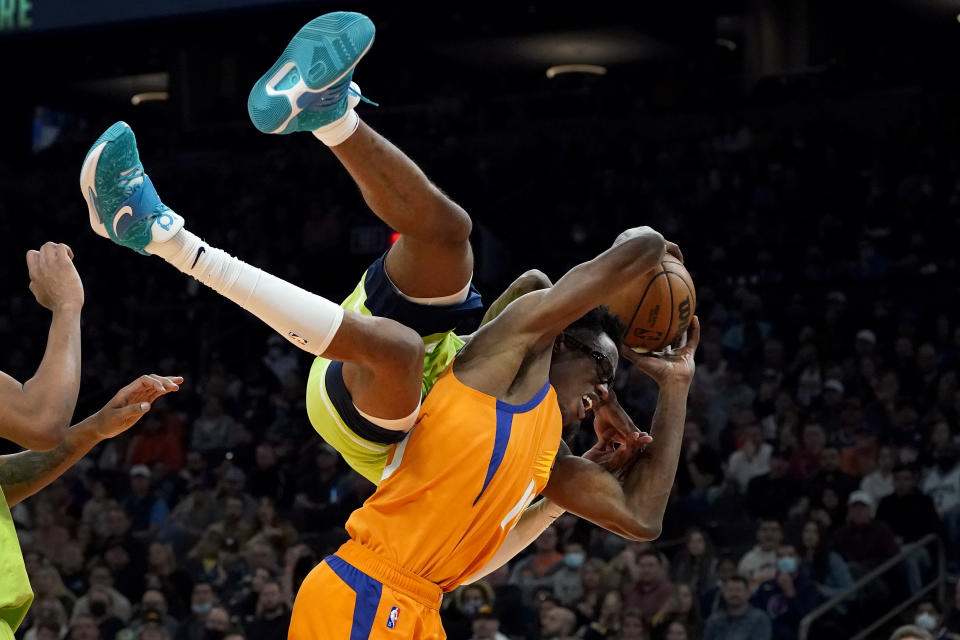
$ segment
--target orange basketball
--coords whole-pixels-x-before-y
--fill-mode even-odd
[[[688,271],[676,258],[668,254],[658,267],[645,273],[624,291],[606,302],[607,306],[628,326],[623,339],[624,344],[638,352],[659,351],[669,345],[676,344],[688,327],[696,309],[696,294],[693,282]]]

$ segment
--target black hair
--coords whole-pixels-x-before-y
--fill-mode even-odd
[[[742,584],[749,589],[750,584],[747,578],[741,575],[733,575],[728,578],[724,583],[733,582],[738,582]]]
[[[624,323],[605,306],[597,306],[566,327],[564,331],[582,331],[594,334],[606,333],[616,345],[620,345],[626,330]]]

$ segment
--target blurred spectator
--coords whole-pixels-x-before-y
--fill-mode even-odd
[[[498,618],[492,607],[488,605],[484,605],[479,608],[477,612],[473,617],[471,624],[472,634],[468,640],[510,640],[499,631],[500,623]]]
[[[554,572],[552,582],[552,591],[560,605],[573,609],[583,596],[584,591],[581,572],[585,556],[584,546],[576,542],[568,542],[563,545],[563,567]]]
[[[467,637],[470,633],[471,621],[481,607],[493,607],[495,603],[494,591],[483,579],[470,584],[463,585],[454,591],[449,603],[441,610],[441,617],[445,631],[449,637]]]
[[[824,492],[829,489],[834,492],[839,503],[844,504],[851,492],[857,488],[858,484],[856,479],[841,470],[841,453],[835,446],[829,446],[822,449],[820,470],[810,481],[810,495],[822,499]]]
[[[531,603],[534,591],[540,587],[552,588],[554,573],[562,568],[564,556],[557,551],[557,533],[552,525],[544,530],[536,539],[533,544],[533,553],[514,564],[510,576],[510,582],[520,588],[524,602]]]
[[[131,631],[135,632],[150,625],[157,625],[164,629],[171,639],[175,635],[179,627],[177,619],[170,615],[168,611],[167,600],[163,593],[149,588],[143,594],[138,609],[127,628]]]
[[[749,638],[751,640],[772,640],[772,628],[770,618],[763,612],[751,606],[749,600],[750,593],[748,580],[740,576],[732,576],[723,583],[723,599],[724,607],[710,615],[706,622],[703,638],[707,640],[737,640]]]
[[[860,484],[860,489],[870,494],[875,504],[879,504],[882,499],[894,492],[894,469],[897,465],[894,449],[888,446],[884,446],[879,449],[876,469],[863,477]]]
[[[756,425],[745,427],[740,447],[730,455],[727,464],[727,476],[736,481],[738,488],[742,493],[746,490],[751,479],[767,474],[770,470],[770,459],[774,448],[768,443],[763,441],[760,428]]]
[[[105,638],[102,634],[94,617],[84,614],[85,615],[76,616],[71,623],[68,640],[101,640]]]
[[[204,633],[203,637],[207,640],[220,640],[232,629],[229,612],[225,609],[221,607],[213,607],[206,617],[204,624]]]
[[[917,475],[915,469],[908,465],[900,465],[894,469],[894,493],[882,499],[877,509],[876,518],[888,525],[895,535],[897,543],[915,542],[927,534],[939,531],[942,527],[932,500],[917,489]]]
[[[827,443],[827,437],[822,425],[818,423],[808,423],[803,427],[801,441],[801,448],[794,453],[791,458],[791,474],[799,480],[805,482],[811,480],[820,469],[822,452]]]
[[[896,629],[890,636],[890,640],[935,640],[935,638],[927,631],[915,625],[906,625]]]
[[[296,543],[299,536],[291,522],[280,517],[277,512],[277,508],[273,498],[269,496],[261,496],[258,501],[257,514],[251,537],[246,544],[251,547],[258,544],[268,544],[280,553]]]
[[[205,621],[217,602],[217,598],[211,584],[206,582],[199,582],[193,585],[191,597],[191,614],[181,623],[174,640],[205,640]]]
[[[824,529],[821,523],[815,520],[808,520],[803,528],[799,546],[799,558],[802,567],[806,569],[815,586],[823,599],[828,599],[850,587],[854,583],[849,568],[842,556],[830,549],[829,542],[824,535]]]
[[[188,573],[177,567],[175,554],[171,545],[160,542],[154,542],[148,548],[148,567],[145,581],[148,588],[158,591],[164,596],[165,606],[178,618],[182,619],[187,613],[189,609],[186,595],[192,591],[192,582]]]
[[[955,584],[949,603],[945,603],[944,632],[947,640],[960,640],[960,579]]]
[[[796,480],[789,475],[790,464],[789,455],[785,450],[775,450],[770,454],[769,465],[770,469],[767,473],[752,478],[748,484],[746,492],[746,501],[751,516],[755,518],[767,518],[782,521],[786,520],[788,508],[801,493],[800,487]]]
[[[654,616],[665,607],[673,592],[673,586],[668,577],[664,559],[659,553],[652,551],[646,551],[637,556],[635,568],[631,568],[630,575],[632,579],[625,581],[622,587],[623,600],[625,609],[638,609],[643,616],[645,625],[649,625]]]
[[[261,586],[255,617],[244,625],[246,631],[251,637],[266,640],[286,640],[290,623],[291,611],[284,599],[280,583],[273,581],[268,581]]]
[[[684,539],[684,545],[677,555],[672,564],[672,578],[674,583],[682,583],[689,584],[699,599],[705,590],[713,586],[716,581],[717,560],[711,542],[703,530],[692,528],[686,532]]]
[[[129,599],[114,588],[114,580],[111,572],[105,565],[97,564],[92,567],[89,572],[89,590],[77,600],[74,606],[72,616],[74,620],[79,616],[93,614],[93,617],[100,619],[105,615],[123,621],[129,620],[132,613],[132,607]],[[100,604],[93,608],[92,600],[95,593],[100,603],[106,603],[105,613],[100,613]]]
[[[42,566],[29,578],[34,592],[34,600],[39,601],[45,598],[52,598],[58,601],[67,613],[71,612],[77,597],[65,587],[58,571],[52,566]]]
[[[626,609],[623,613],[620,626],[619,640],[646,640],[646,635],[645,633],[646,625],[644,621],[642,612],[636,609]]]
[[[541,637],[548,638],[552,640],[574,640],[574,633],[576,629],[576,617],[574,613],[568,609],[557,606],[548,609],[541,614]]]
[[[737,573],[748,581],[748,585],[752,594],[760,584],[773,578],[776,574],[777,560],[777,551],[783,539],[783,530],[778,520],[767,518],[759,521],[756,534],[757,544],[740,559],[737,568]]]
[[[666,636],[671,622],[678,621],[682,623],[685,629],[699,636],[702,624],[699,601],[690,585],[685,583],[676,583],[670,598],[661,610],[656,613],[650,623],[651,631],[650,636],[651,640],[661,640]]]
[[[815,586],[807,575],[799,561],[794,546],[784,545],[777,550],[777,570],[774,578],[760,584],[756,592],[751,599],[751,604],[767,614],[771,620],[774,640],[796,640],[800,620],[815,608],[817,595]]]
[[[195,420],[191,429],[191,441],[190,448],[205,454],[228,451],[234,448],[238,442],[238,425],[232,417],[224,412],[220,399],[215,396],[209,396],[204,403],[200,417]]]
[[[849,513],[846,524],[840,527],[834,535],[833,546],[842,555],[849,565],[852,573],[856,577],[864,574],[898,552],[898,546],[890,529],[887,525],[874,519],[872,497],[867,492],[855,491],[850,496],[848,502]]]

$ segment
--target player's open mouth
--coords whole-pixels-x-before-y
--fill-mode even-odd
[[[593,407],[593,401],[587,394],[583,395],[581,400],[583,407],[585,413],[590,411]]]

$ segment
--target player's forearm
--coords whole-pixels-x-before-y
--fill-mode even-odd
[[[640,275],[655,267],[661,261],[667,246],[663,236],[652,230],[647,230],[616,245],[588,262],[580,264],[569,271],[548,291],[543,295],[536,307],[528,311],[530,324],[526,329],[541,336],[534,349],[541,349],[548,345],[560,331],[592,309],[629,287]]]
[[[468,578],[464,583],[471,583],[482,578],[496,570],[505,564],[528,546],[562,514],[566,511],[548,499],[542,499],[525,510],[516,525],[508,534],[503,543],[491,560],[476,573]]]
[[[674,482],[682,443],[689,386],[688,380],[665,383],[661,388],[657,407],[650,430],[655,438],[638,457],[624,482],[624,491],[629,508],[636,522],[651,535],[658,536],[662,528],[663,517]]]
[[[69,429],[63,442],[53,450],[44,452],[28,451],[4,456],[0,456],[0,483],[8,504],[12,506],[33,495],[51,483],[102,440],[95,429],[100,414],[95,414]]]
[[[35,420],[41,437],[47,439],[51,448],[64,439],[77,402],[81,370],[81,355],[80,306],[61,307],[54,311],[44,356],[34,376],[23,384],[24,414]]]

